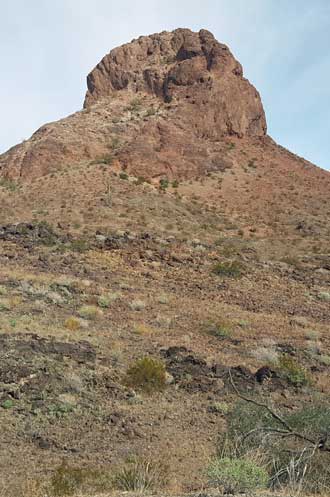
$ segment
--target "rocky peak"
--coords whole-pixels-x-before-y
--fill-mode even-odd
[[[47,124],[34,133],[31,138],[0,156],[0,176],[28,181],[59,169],[102,160],[112,161],[112,165],[138,176],[153,179],[163,176],[182,179],[196,177],[211,171],[221,170],[231,165],[226,157],[224,141],[228,137],[259,139],[266,135],[266,119],[259,94],[243,75],[242,68],[225,45],[218,42],[210,32],[203,30],[196,33],[184,28],[173,31],[141,37],[113,50],[105,56],[87,78],[88,87],[83,110],[58,122]]]
[[[164,32],[147,36],[142,36],[132,42],[114,49],[107,55],[102,60],[87,77],[88,89],[83,107],[89,107],[104,97],[113,97],[118,91],[127,90],[135,92],[145,92],[155,95],[167,103],[174,101],[194,103],[197,111],[207,113],[210,119],[208,126],[215,126],[220,134],[251,135],[261,136],[266,134],[266,120],[259,94],[255,89],[243,76],[242,66],[235,59],[226,45],[219,43],[208,30],[200,30],[197,34],[187,29],[178,29],[172,32]]]

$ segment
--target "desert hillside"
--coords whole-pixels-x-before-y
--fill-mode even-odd
[[[330,490],[330,404],[330,315],[330,174],[279,146],[267,134],[266,118],[260,97],[229,50],[204,29],[197,33],[184,29],[141,37],[112,51],[89,73],[84,109],[55,123],[44,124],[32,137],[0,156],[0,369],[1,467],[0,496],[110,495],[125,491],[178,495],[233,491],[238,493],[267,488],[269,493],[279,491],[327,494]],[[227,464],[240,464],[240,484],[233,483]],[[247,481],[244,474],[246,459],[254,462]]]

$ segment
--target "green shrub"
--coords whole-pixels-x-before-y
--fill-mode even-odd
[[[318,358],[319,362],[324,365],[326,366],[330,366],[330,355],[320,355]]]
[[[6,409],[11,409],[14,405],[14,404],[13,400],[9,399],[8,399],[4,401],[1,405],[2,408],[8,410]]]
[[[165,191],[169,186],[169,180],[166,178],[161,178],[159,182],[159,186],[160,190]]]
[[[120,172],[119,174],[119,178],[123,180],[128,180],[128,176],[127,173],[123,172]]]
[[[115,487],[123,491],[143,492],[160,489],[165,485],[167,478],[167,468],[162,464],[155,461],[134,459],[132,461],[127,463],[123,468],[119,470],[115,476],[114,481]]]
[[[161,391],[166,387],[166,370],[164,364],[158,360],[147,356],[136,361],[128,370],[126,376],[126,385],[130,387],[139,389],[149,393]]]
[[[208,476],[210,480],[210,483],[219,488],[225,493],[229,493],[233,494],[253,491],[257,489],[266,488],[269,478],[267,471],[250,460],[242,458],[232,458],[226,457],[217,459],[211,463],[208,469]]]
[[[310,382],[310,378],[305,368],[298,363],[295,359],[287,354],[285,354],[278,360],[278,368],[279,374],[283,377],[293,385],[297,387],[308,385]]]
[[[100,295],[98,299],[98,303],[99,307],[104,308],[109,308],[111,302],[110,298],[106,295]]]
[[[241,263],[238,261],[233,260],[235,261],[231,261],[219,262],[213,266],[212,271],[215,274],[219,276],[224,277],[239,278],[242,274],[243,267]]]

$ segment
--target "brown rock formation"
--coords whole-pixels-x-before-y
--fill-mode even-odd
[[[166,32],[144,37],[111,51],[88,76],[88,90],[84,104],[85,110],[55,123],[48,124],[39,129],[30,139],[0,156],[0,174],[25,181],[48,173],[59,168],[112,155],[119,166],[135,174],[151,178],[163,175],[182,178],[196,176],[211,170],[223,169],[228,166],[219,145],[224,136],[249,137],[264,137],[266,133],[266,121],[258,91],[243,77],[241,66],[234,58],[226,46],[216,41],[212,34],[204,30],[194,33],[187,29],[178,29],[170,33]]]
[[[168,103],[173,101],[186,102],[187,112],[190,119],[193,112],[195,119],[200,118],[196,125],[200,132],[212,137],[226,134],[262,136],[266,134],[266,121],[259,94],[243,76],[242,66],[234,59],[227,46],[218,42],[210,32],[202,30],[198,33],[194,33],[187,29],[178,29],[170,33],[164,33],[140,37],[139,39],[115,49],[105,56],[87,78],[88,89],[84,106],[88,107],[103,97],[113,96],[119,91],[128,89],[134,92],[145,92],[155,95]]]

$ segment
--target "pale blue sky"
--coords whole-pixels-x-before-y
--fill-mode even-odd
[[[261,93],[267,116],[269,134],[281,144],[321,166],[330,169],[330,52],[330,0],[322,0],[126,0],[1,0],[0,60],[2,69],[0,83],[1,104],[0,153],[28,136],[42,124],[65,116],[81,108],[86,87],[86,75],[110,49],[141,35],[182,27],[198,30],[204,28],[211,30],[220,42],[227,43],[244,68],[245,74]]]

